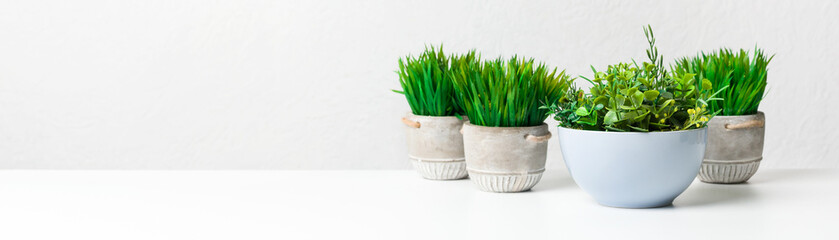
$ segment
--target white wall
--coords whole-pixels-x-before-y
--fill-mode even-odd
[[[833,107],[839,100],[836,69],[839,65],[839,2],[833,1],[339,1],[169,1],[51,1],[0,1],[0,168],[179,169],[261,168],[268,169],[408,169],[402,126],[398,119],[409,109],[401,96],[388,91],[398,87],[395,71],[398,56],[419,52],[426,43],[444,43],[448,51],[462,51],[476,47],[485,57],[518,54],[535,58],[577,74],[589,74],[589,64],[602,67],[610,63],[644,58],[645,41],[641,27],[649,23],[654,27],[662,54],[668,59],[718,47],[749,48],[757,45],[777,54],[770,66],[770,94],[761,106],[768,119],[764,168],[839,168],[838,111]],[[549,168],[562,167],[559,145],[553,139],[549,148]]]

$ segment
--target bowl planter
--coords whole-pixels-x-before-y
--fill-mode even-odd
[[[419,116],[409,113],[402,120],[406,127],[406,131],[409,156],[413,166],[423,178],[435,180],[446,180],[461,179],[467,176],[465,159],[464,157],[463,138],[460,130],[466,118],[465,116],[462,120],[452,116],[445,117],[423,116]]]
[[[538,183],[545,169],[547,142],[551,135],[546,124],[530,127],[491,127],[479,126],[466,122],[463,127],[463,141],[467,170],[471,179],[481,190],[491,192],[519,192],[528,190]]]
[[[641,132],[611,132],[578,130],[560,127],[558,133],[563,156],[570,174],[576,183],[599,203],[606,206],[626,208],[645,208],[667,206],[690,185],[699,171],[706,146],[707,128],[681,131],[639,133]]]
[[[699,177],[701,181],[709,183],[740,183],[745,182],[754,175],[758,168],[762,157],[764,143],[765,117],[761,111],[756,114],[739,116],[715,116],[708,124],[708,144]]]
[[[713,84],[709,79],[696,79],[695,74],[676,71],[667,72],[663,67],[663,60],[657,49],[651,27],[647,26],[644,30],[649,46],[646,52],[650,62],[610,64],[603,73],[592,67],[594,75],[589,81],[593,85],[587,93],[580,89],[575,90],[561,101],[545,105],[559,123],[559,138],[564,159],[571,176],[579,186],[591,195],[602,205],[626,208],[646,208],[670,205],[694,180],[700,169],[705,151],[708,131],[707,124],[717,113],[708,110],[708,103],[723,100],[716,96],[725,89],[714,91]]]

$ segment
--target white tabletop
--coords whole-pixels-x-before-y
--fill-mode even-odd
[[[0,239],[356,239],[524,239],[530,237],[582,239],[596,238],[631,239],[641,238],[722,239],[839,239],[839,170],[762,170],[746,185],[715,185],[696,182],[669,207],[653,209],[622,209],[600,206],[576,186],[564,169],[547,170],[543,180],[529,192],[504,194],[480,192],[468,180],[448,181],[421,180],[414,171],[74,171],[0,170]]]

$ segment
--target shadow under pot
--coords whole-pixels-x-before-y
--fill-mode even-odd
[[[567,168],[575,182],[601,205],[624,208],[646,208],[668,206],[692,183],[700,169],[706,146],[707,128],[683,131],[642,133],[638,132],[611,132],[578,130],[558,127],[560,145]]]
[[[762,156],[764,143],[765,123],[765,117],[763,111],[756,114],[737,116],[716,116],[708,122],[708,146],[705,153],[705,157],[699,175],[699,179],[704,182],[729,184],[745,182],[753,176],[758,169]]]
[[[520,192],[529,190],[539,182],[545,169],[545,165],[547,150],[547,142],[551,135],[546,124],[529,127],[491,127],[479,126],[466,122],[463,127],[464,148],[467,167],[470,178],[481,190],[491,192]]]
[[[461,179],[467,176],[463,144],[463,138],[460,130],[464,122],[467,118],[464,116],[462,120],[454,116],[445,116],[441,117],[433,116],[421,116],[409,114],[401,120],[406,125],[406,132],[409,158],[417,172],[424,178],[434,180],[448,180]]]

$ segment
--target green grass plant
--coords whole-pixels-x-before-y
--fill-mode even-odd
[[[573,81],[564,71],[557,72],[556,67],[552,70],[542,63],[537,63],[532,59],[525,59],[515,56],[508,60],[500,58],[481,62],[471,62],[467,64],[459,64],[458,68],[453,70],[451,75],[455,88],[457,96],[463,104],[464,111],[472,124],[481,126],[498,127],[516,127],[537,126],[543,124],[546,117],[547,109],[540,108],[544,103],[557,102],[563,97]]]
[[[727,88],[718,95],[725,100],[710,102],[708,107],[712,111],[720,111],[720,115],[731,116],[756,114],[760,103],[765,96],[764,94],[767,83],[767,66],[774,56],[766,56],[763,50],[756,48],[753,55],[742,49],[735,51],[728,49],[722,49],[707,54],[703,53],[693,57],[686,57],[678,60],[672,70],[681,74],[693,74],[697,81],[708,79],[716,90]]]
[[[438,49],[433,46],[427,47],[418,57],[407,56],[399,59],[399,70],[397,71],[402,89],[401,91],[393,90],[393,91],[404,95],[410,107],[413,114],[425,116],[459,116],[462,112],[460,105],[455,97],[454,87],[450,78],[451,62],[455,66],[459,66],[476,60],[475,51],[470,51],[469,53],[457,56],[447,56],[443,51],[442,46]]]

